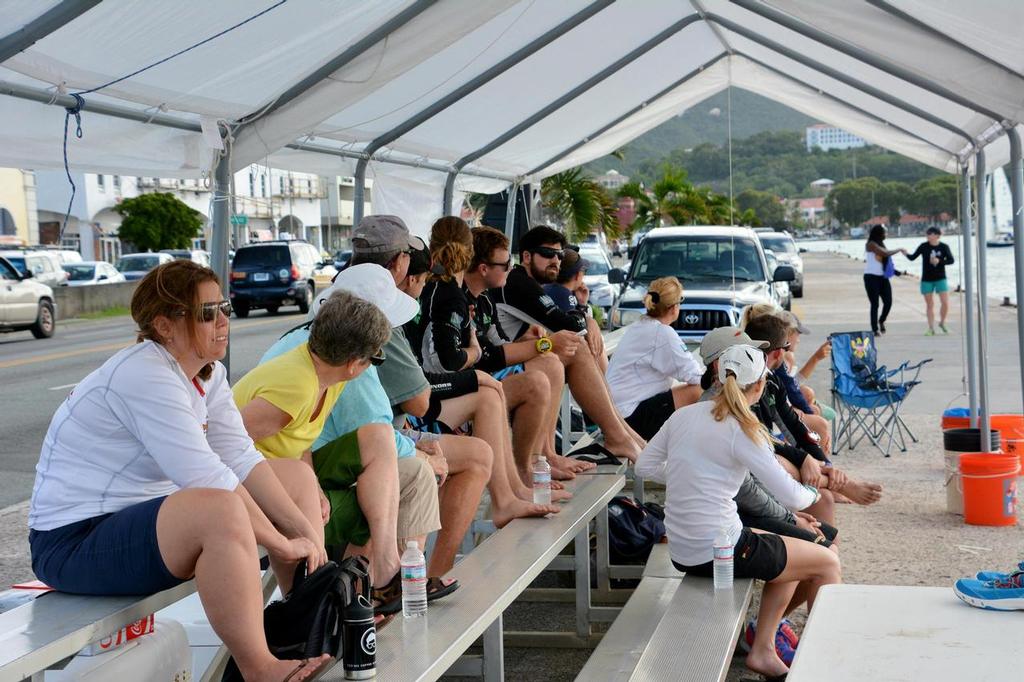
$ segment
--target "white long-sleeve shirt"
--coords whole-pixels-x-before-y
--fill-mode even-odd
[[[640,402],[671,389],[674,379],[687,384],[699,384],[704,368],[688,351],[672,327],[648,316],[645,316],[628,327],[610,360],[607,372],[607,379],[613,400],[620,414],[625,417],[632,414]]]
[[[28,526],[37,530],[49,530],[120,509],[186,488],[203,487],[234,490],[263,459],[248,436],[234,402],[223,365],[217,362],[209,382],[193,382],[186,377],[178,363],[160,344],[149,341],[121,350],[81,381],[55,413],[43,443],[31,500]]]
[[[678,563],[689,566],[699,565],[712,560],[714,539],[723,525],[729,529],[729,536],[735,543],[742,527],[734,499],[748,471],[754,474],[783,505],[792,510],[802,510],[815,502],[816,494],[793,479],[777,461],[770,445],[752,441],[742,430],[739,423],[731,416],[720,422],[712,416],[713,402],[706,400],[677,410],[641,453],[635,464],[636,475],[666,483],[666,524],[671,558]]]

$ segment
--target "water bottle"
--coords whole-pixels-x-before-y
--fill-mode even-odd
[[[723,525],[713,543],[713,574],[715,590],[733,589],[733,562],[734,546],[729,536],[728,527]]]
[[[352,602],[346,606],[343,612],[343,665],[345,678],[351,680],[362,680],[372,678],[376,675],[375,663],[376,635],[372,603],[362,594],[358,594]]]
[[[401,558],[402,596],[403,614],[404,618],[414,618],[426,615],[427,610],[426,589],[427,580],[424,554],[420,550],[416,540],[408,540],[406,549]]]
[[[547,461],[546,457],[542,455],[538,455],[535,459],[532,471],[532,478],[533,500],[535,504],[551,504],[551,468]]]

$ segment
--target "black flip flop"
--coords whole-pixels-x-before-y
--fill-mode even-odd
[[[617,465],[621,464],[621,460],[598,442],[593,442],[585,446],[570,452],[566,455],[567,457],[593,463],[597,465]]]

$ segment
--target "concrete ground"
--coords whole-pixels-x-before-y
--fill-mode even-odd
[[[878,341],[882,362],[892,366],[902,361],[934,358],[922,375],[923,382],[905,403],[905,420],[921,441],[887,459],[865,443],[853,451],[842,451],[835,463],[857,478],[879,482],[886,488],[882,501],[869,508],[841,505],[837,513],[841,531],[844,578],[849,583],[948,586],[958,577],[991,568],[1007,569],[1024,557],[1024,537],[1019,526],[1000,528],[966,526],[960,517],[945,512],[943,454],[939,418],[946,405],[963,405],[962,320],[959,295],[953,295],[950,336],[924,337],[924,313],[915,278],[894,280],[895,303],[888,325],[889,333]],[[866,300],[861,279],[862,264],[844,257],[806,253],[806,294],[793,308],[813,332],[804,339],[797,354],[800,359],[807,357],[829,332],[868,328]],[[1021,412],[1021,391],[1014,309],[993,307],[989,319],[991,402],[994,412]],[[586,650],[505,648],[506,679],[558,681],[574,679],[590,653]],[[0,585],[30,576],[25,537],[25,507],[20,505],[0,511]],[[507,610],[505,621],[506,629],[573,630],[573,605],[519,603]],[[828,403],[828,365],[822,363],[811,384]],[[743,669],[742,655],[735,656],[729,681],[759,679]],[[556,578],[548,573],[539,580],[552,585]],[[794,617],[801,626],[806,616],[800,610]]]

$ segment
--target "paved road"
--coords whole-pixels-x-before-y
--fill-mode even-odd
[[[128,316],[99,321],[72,321],[58,326],[58,333],[49,340],[35,340],[28,331],[0,335],[0,477],[0,508],[29,499],[41,442],[53,413],[75,384],[100,365],[118,349],[134,342],[134,327]],[[234,380],[253,367],[267,347],[283,333],[303,320],[297,311],[271,316],[255,310],[248,320],[232,320],[231,351],[231,375]]]

